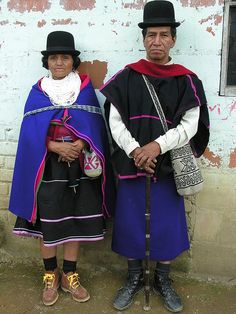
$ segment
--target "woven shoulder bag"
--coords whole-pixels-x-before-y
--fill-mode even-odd
[[[192,195],[197,193],[201,191],[203,186],[203,178],[195,157],[192,151],[191,147],[189,143],[188,143],[181,147],[170,150],[170,155],[173,169],[173,173],[177,191],[179,195],[183,196]],[[159,99],[153,86],[146,76],[142,75],[149,92],[154,104],[156,110],[161,122],[163,128],[166,133],[168,128],[163,110],[162,109]]]

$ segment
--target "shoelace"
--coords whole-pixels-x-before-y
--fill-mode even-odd
[[[46,273],[45,275],[44,273],[43,282],[44,284],[45,282],[45,288],[49,289],[52,288],[53,288],[53,286],[55,279],[55,274],[50,274]]]
[[[69,280],[69,284],[72,289],[76,289],[80,286],[79,277],[78,273],[74,273],[71,275],[67,276],[68,280]]]
[[[132,279],[128,278],[124,287],[122,287],[123,292],[125,290],[126,290],[130,293],[128,294],[132,294],[133,291],[138,283],[139,279],[137,278],[134,280],[130,280]]]
[[[176,297],[176,293],[175,291],[172,287],[171,284],[173,281],[172,279],[168,278],[167,277],[166,281],[162,281],[163,283],[163,291],[164,295],[168,296],[168,295],[172,294],[173,296],[173,293]]]

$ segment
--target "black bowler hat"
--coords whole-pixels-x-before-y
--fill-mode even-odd
[[[74,39],[73,35],[71,33],[63,31],[55,31],[48,34],[47,41],[46,50],[40,52],[45,56],[50,55],[50,54],[63,53],[70,54],[74,56],[80,55],[80,51],[76,50],[75,51]]]
[[[171,2],[164,0],[154,0],[156,1],[151,1],[147,3],[144,7],[143,20],[143,22],[139,23],[138,26],[143,29],[148,27],[157,26],[170,26],[177,27],[181,24],[180,23],[175,21],[175,14],[173,5]]]

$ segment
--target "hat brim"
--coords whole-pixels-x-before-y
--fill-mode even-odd
[[[80,51],[76,50],[67,50],[61,49],[57,49],[55,50],[47,50],[41,51],[41,54],[44,56],[46,56],[54,54],[67,54],[75,56],[78,56],[80,53]]]
[[[181,23],[179,22],[170,22],[172,23],[168,22],[150,22],[144,23],[146,22],[140,22],[142,23],[138,23],[138,26],[142,29],[144,29],[148,27],[163,26],[167,26],[176,27],[180,26]]]

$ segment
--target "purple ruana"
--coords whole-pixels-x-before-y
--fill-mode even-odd
[[[43,174],[47,152],[46,141],[48,129],[51,120],[61,120],[66,109],[69,115],[63,125],[74,133],[78,137],[84,139],[97,154],[101,160],[103,169],[102,178],[103,210],[104,217],[109,217],[113,211],[114,197],[114,188],[112,171],[109,162],[107,162],[109,155],[109,144],[104,119],[94,89],[88,76],[83,75],[81,78],[81,87],[79,95],[75,103],[69,106],[53,106],[47,96],[43,92],[40,87],[39,82],[32,87],[25,105],[24,116],[21,127],[15,164],[9,208],[12,213],[31,222],[36,221],[37,209],[37,194]]]

